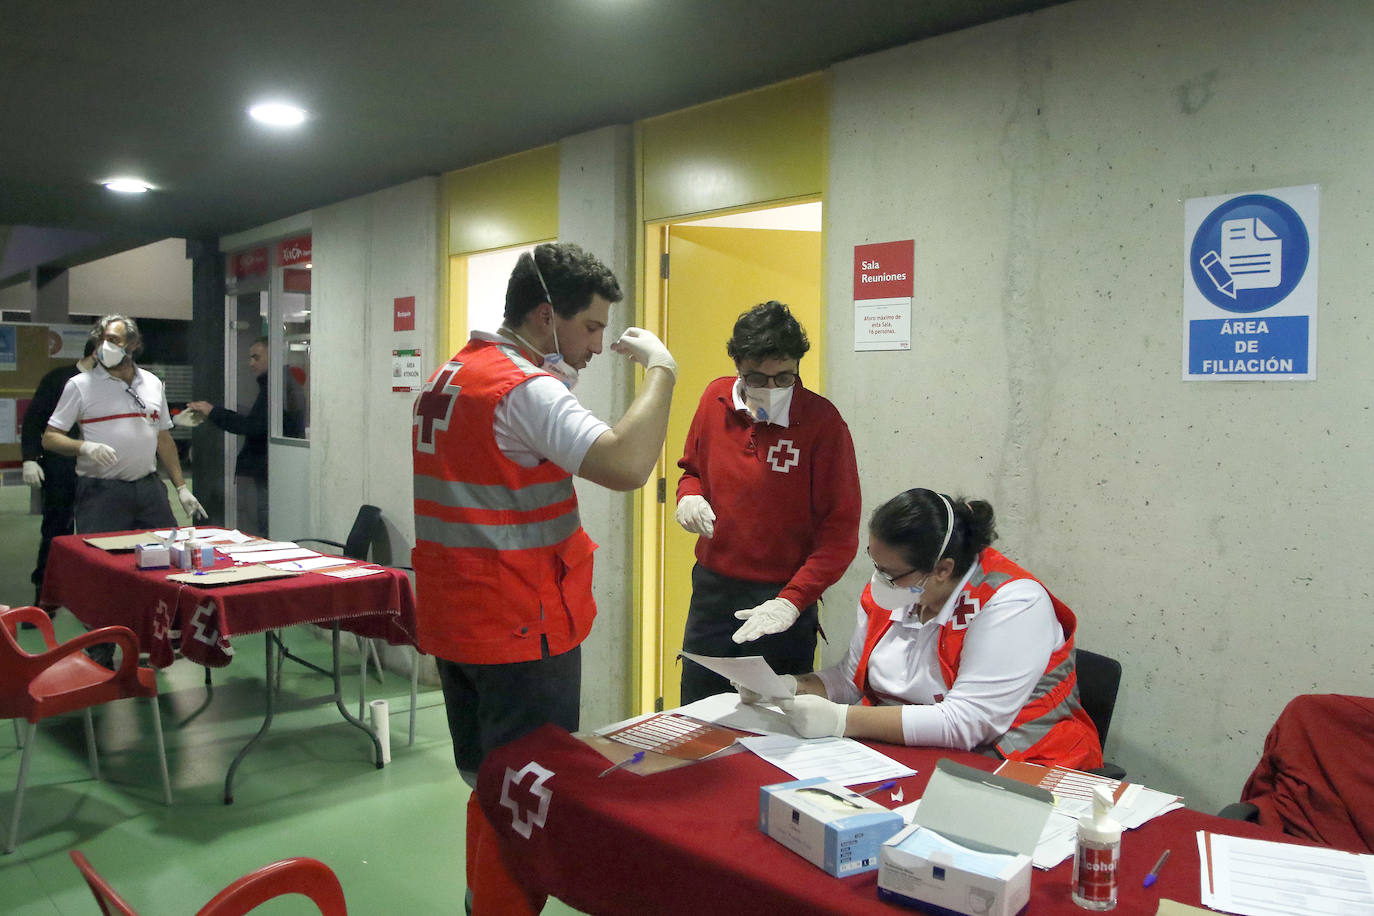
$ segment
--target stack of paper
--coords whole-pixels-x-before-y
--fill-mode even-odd
[[[1111,789],[1115,803],[1110,816],[1127,829],[1133,829],[1159,815],[1182,807],[1182,799],[1146,787],[1063,767],[1048,767],[1020,762],[1009,761],[1002,764],[995,773],[1049,790],[1055,796],[1055,808],[1045,827],[1033,857],[1035,866],[1042,869],[1052,868],[1073,854],[1079,818],[1092,812],[1092,789],[1098,785],[1105,785]]]
[[[1374,914],[1374,855],[1362,855],[1324,848],[1250,839],[1199,831],[1197,835],[1200,855],[1201,903],[1213,909],[1245,916],[1331,916],[1335,914]]]

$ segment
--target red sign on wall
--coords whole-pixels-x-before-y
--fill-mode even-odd
[[[268,269],[268,250],[265,246],[254,249],[238,252],[230,256],[230,275],[237,278],[265,275]]]
[[[394,298],[394,331],[413,331],[415,327],[415,296]]]
[[[284,240],[278,243],[277,250],[278,265],[285,266],[311,262],[312,258],[312,238],[309,233],[298,237]]]
[[[898,241],[854,246],[854,300],[896,298],[910,298],[914,296],[914,240]]]

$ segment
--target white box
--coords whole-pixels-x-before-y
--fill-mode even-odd
[[[945,912],[973,916],[1013,916],[1029,903],[1033,849],[1053,806],[1053,797],[1048,791],[943,759],[938,762],[911,825],[886,841],[882,849],[877,883],[879,899],[927,909],[934,906]]]
[[[818,777],[760,787],[759,827],[761,831],[835,877],[844,877],[877,869],[881,844],[904,826],[902,816],[843,786]]]
[[[135,555],[137,568],[144,569],[166,568],[170,566],[170,554],[168,546],[164,543],[135,544]]]
[[[215,562],[214,548],[198,541],[183,541],[172,545],[170,549],[171,564],[179,569],[188,570],[214,567]]]

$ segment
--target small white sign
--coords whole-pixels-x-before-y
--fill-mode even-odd
[[[909,350],[911,346],[910,324],[912,297],[858,300],[854,301],[855,326],[854,333],[855,351],[900,350]]]
[[[419,390],[423,385],[424,379],[421,363],[421,351],[417,349],[393,349],[393,377],[392,388],[393,392],[411,392]]]

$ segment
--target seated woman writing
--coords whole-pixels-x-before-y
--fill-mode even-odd
[[[876,509],[869,524],[868,554],[876,570],[860,598],[855,631],[847,654],[838,665],[795,678],[795,696],[776,701],[802,737],[845,736],[905,744],[974,750],[1014,760],[1084,769],[1102,766],[1101,746],[1093,724],[1079,703],[1073,654],[1075,615],[1032,576],[988,545],[996,538],[993,509],[986,501],[953,499],[927,489],[910,489]],[[745,702],[761,702],[759,695],[743,690]]]

